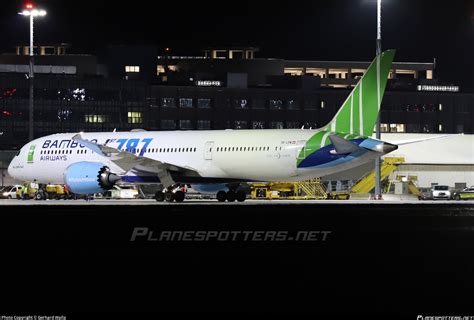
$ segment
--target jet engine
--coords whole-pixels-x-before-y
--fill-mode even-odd
[[[101,163],[95,162],[88,162],[84,161],[82,162],[74,163],[67,168],[64,174],[64,180],[65,182],[73,193],[82,194],[90,194],[102,192],[111,189],[121,178],[110,171],[108,167]]]

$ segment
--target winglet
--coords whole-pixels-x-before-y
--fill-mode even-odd
[[[360,147],[356,144],[352,142],[348,141],[343,138],[336,135],[330,135],[329,138],[334,146],[335,150],[335,152],[330,152],[333,154],[339,154],[337,155],[343,154],[347,154],[352,153],[360,149]]]
[[[82,145],[101,155],[105,155],[98,145],[94,143],[87,140],[83,139],[81,133],[78,133],[72,137],[72,140],[74,140],[78,142]]]

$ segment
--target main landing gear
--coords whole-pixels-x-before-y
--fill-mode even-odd
[[[186,195],[187,189],[185,185],[181,186],[182,185],[177,185],[177,186],[166,188],[160,191],[156,192],[155,197],[156,201],[161,202],[165,201],[167,202],[171,202],[175,201],[179,203],[184,201]]]
[[[236,191],[230,190],[228,191],[219,191],[216,196],[217,200],[220,202],[224,202],[227,200],[228,202],[232,202],[236,201],[241,202],[245,201],[246,197],[246,193],[244,191],[240,190]]]

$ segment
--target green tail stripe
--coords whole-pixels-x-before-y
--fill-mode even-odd
[[[321,148],[323,141],[325,146],[331,143],[327,133],[333,132],[342,137],[348,139],[353,139],[360,136],[365,137],[371,136],[376,122],[388,79],[388,75],[395,55],[395,50],[388,50],[375,58],[366,71],[361,79],[354,88],[335,116],[330,123],[323,127],[323,130],[313,135],[306,143],[304,149],[300,151],[297,162],[298,166],[303,160],[303,159]]]
[[[346,133],[351,133],[351,124],[354,134],[362,136],[371,136],[376,122],[381,103],[382,98],[384,94],[390,69],[395,55],[395,50],[388,50],[377,56],[366,71],[364,75],[343,104],[334,118],[324,129],[328,130]],[[351,117],[351,106],[352,108],[352,120]]]

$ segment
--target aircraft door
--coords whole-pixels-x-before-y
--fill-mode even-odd
[[[212,155],[214,143],[213,141],[209,141],[205,143],[204,158],[206,160],[212,160]]]

